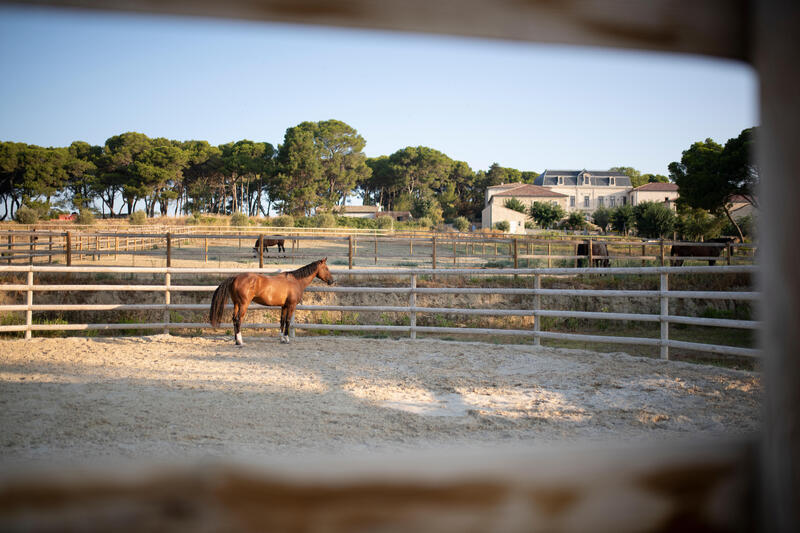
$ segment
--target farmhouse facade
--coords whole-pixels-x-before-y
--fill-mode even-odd
[[[630,205],[635,205],[645,202],[652,202],[661,203],[674,210],[676,209],[675,203],[679,196],[677,184],[672,183],[648,183],[629,191]]]
[[[567,210],[568,196],[541,186],[518,183],[512,183],[488,187],[486,193],[485,207],[482,212],[482,228],[492,228],[497,222],[508,221],[510,233],[525,233],[525,222],[529,220],[528,215],[508,208],[504,205],[507,200],[514,198],[528,208],[535,202],[545,202],[558,205]]]
[[[633,188],[629,177],[622,173],[609,171],[565,170],[545,170],[533,183],[562,194],[568,197],[566,211],[581,211],[587,214],[594,212],[598,207],[614,208],[621,205],[626,205],[629,201],[628,193]]]
[[[515,198],[527,207],[536,202],[547,202],[559,205],[568,213],[576,211],[589,215],[601,207],[612,209],[625,205],[635,205],[645,202],[654,202],[661,203],[674,210],[679,194],[677,185],[673,183],[649,183],[633,189],[630,177],[622,173],[611,171],[591,171],[585,170],[546,170],[536,178],[533,185],[518,183],[504,184],[488,187],[486,191],[485,207],[482,213],[482,224],[484,228],[491,228],[499,221],[508,221],[512,233],[524,232],[524,223],[529,219],[527,215],[505,207],[503,203],[510,198]]]

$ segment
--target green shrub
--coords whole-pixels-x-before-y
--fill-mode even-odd
[[[141,210],[137,210],[128,217],[129,224],[136,226],[145,225],[147,221],[147,216],[145,212]]]
[[[458,216],[460,217],[455,218],[453,222],[453,226],[460,232],[465,232],[469,230],[470,224],[467,218],[463,216]]]
[[[230,225],[236,227],[248,226],[250,224],[250,220],[248,216],[240,212],[234,212],[230,217]]]
[[[314,227],[323,228],[331,228],[337,226],[337,220],[335,215],[328,213],[321,213],[312,217],[312,222]]]
[[[494,229],[496,229],[500,231],[507,232],[510,230],[510,225],[508,221],[501,221],[494,224]]]
[[[91,210],[87,209],[81,209],[79,213],[76,218],[76,223],[82,225],[94,225],[96,221],[95,214]]]
[[[518,199],[514,197],[506,199],[503,205],[507,208],[521,213],[526,213],[526,206]]]
[[[429,228],[433,226],[433,222],[430,218],[426,217],[422,217],[416,220],[419,227],[425,228]]]
[[[37,211],[28,207],[24,205],[17,209],[14,217],[16,221],[22,224],[35,224],[39,220],[39,216]]]
[[[376,218],[375,221],[377,228],[384,229],[392,229],[394,224],[394,220],[391,216],[381,215]]]
[[[282,216],[274,217],[270,218],[264,222],[264,225],[276,227],[295,227],[295,220],[293,216],[289,215],[280,215]]]

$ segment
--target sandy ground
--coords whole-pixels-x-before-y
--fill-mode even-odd
[[[525,346],[421,340],[380,340],[331,337],[299,337],[289,345],[280,345],[275,337],[246,338],[247,346],[237,348],[228,337],[191,338],[157,335],[147,337],[10,340],[0,342],[0,463],[8,465],[33,460],[161,459],[246,456],[424,449],[454,445],[583,443],[611,439],[652,439],[747,434],[758,430],[761,392],[760,374],[613,354]]]

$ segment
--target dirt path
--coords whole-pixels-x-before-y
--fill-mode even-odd
[[[761,377],[754,373],[611,354],[523,346],[419,340],[376,340],[339,337],[302,337],[285,347],[274,338],[250,339],[245,347],[236,348],[228,337],[187,338],[158,335],[149,337],[40,339],[0,341],[0,444],[2,463],[46,459],[159,458],[246,455],[259,456],[314,452],[366,451],[507,443],[585,442],[589,440],[655,438],[755,432],[759,428]]]

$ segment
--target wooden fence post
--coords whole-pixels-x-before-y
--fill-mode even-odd
[[[644,258],[644,257],[646,254],[646,245],[644,244],[642,244],[642,252],[641,254],[642,258],[641,262],[641,266],[646,266],[646,261]]]
[[[171,275],[168,271],[165,275],[165,308],[163,316],[163,322],[165,323],[164,332],[165,335],[168,335],[170,331],[169,327],[170,319],[170,313],[169,306],[171,303],[170,284],[171,286]]]
[[[67,266],[71,266],[72,262],[71,253],[72,244],[71,239],[71,232],[67,231],[66,234],[66,242],[65,246],[66,258],[66,262]]]
[[[591,268],[593,265],[593,239],[590,238],[588,242],[588,266]]]
[[[36,236],[33,234],[29,234],[29,264],[33,264],[34,263],[35,239]]]
[[[412,309],[409,314],[410,316],[410,339],[416,339],[416,311],[412,310],[416,307],[416,296],[417,278],[416,274],[411,274],[411,291],[409,295],[409,307]]]
[[[204,259],[204,263],[207,263],[208,259],[208,239],[206,236],[204,239],[204,256],[203,254]]]
[[[551,268],[551,244],[548,240],[547,245],[547,267],[550,268]]]
[[[519,250],[518,249],[518,239],[514,238],[513,241],[513,265],[514,269],[517,269],[518,267]]]
[[[660,359],[669,360],[669,348],[667,344],[669,338],[669,324],[668,320],[669,308],[669,299],[666,293],[668,290],[668,273],[661,273],[660,278],[660,342]]]
[[[52,257],[53,239],[52,232],[49,236],[48,243],[48,253],[49,251],[48,258],[48,263],[52,263]]]
[[[8,246],[7,244],[8,257],[7,261],[9,265],[12,264],[13,250],[13,237],[11,233],[8,234],[7,240]]]
[[[436,241],[436,237],[435,234],[432,238],[432,268],[436,270],[436,265],[437,261],[436,256],[436,249],[437,245]]]
[[[27,272],[27,290],[26,303],[27,307],[26,314],[26,322],[25,339],[31,339],[32,335],[32,316],[33,294],[33,286],[34,274],[32,269]]]
[[[662,237],[660,240],[660,266],[664,266],[665,264],[665,247],[664,240]]]
[[[378,263],[378,246],[377,231],[374,235],[374,264],[377,265]]]
[[[348,261],[349,269],[353,269],[353,255],[354,249],[353,236],[349,234],[348,239]]]
[[[727,264],[730,265],[732,264],[732,259],[733,247],[732,243],[728,243],[727,248]]]
[[[541,309],[541,296],[538,292],[534,294],[533,305],[534,309],[534,345],[538,346],[541,345],[541,338],[539,334],[541,330],[541,325],[540,321],[542,317],[538,313]],[[534,289],[537,290],[541,289],[541,274],[534,274]]]
[[[573,255],[575,256],[574,261],[574,267],[577,268],[578,266],[578,256],[577,258],[578,252],[578,246],[577,242],[573,244]]]

